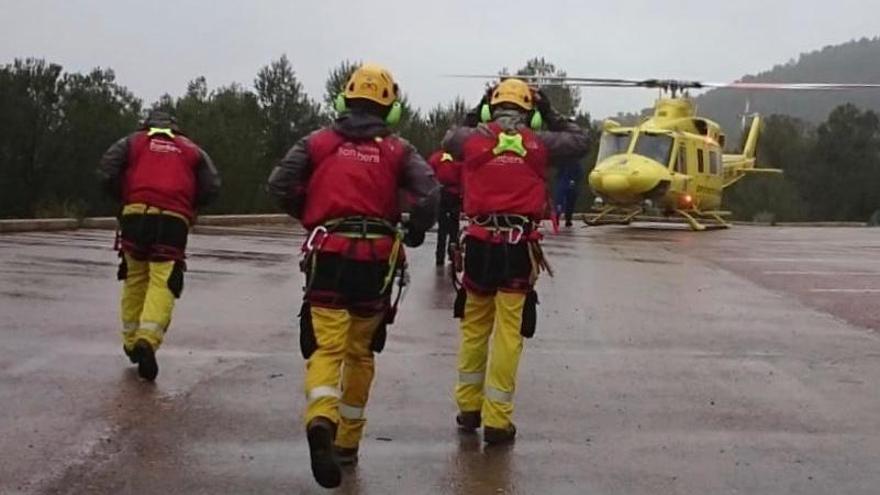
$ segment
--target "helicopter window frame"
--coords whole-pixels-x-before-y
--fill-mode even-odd
[[[683,143],[679,145],[676,160],[674,167],[674,171],[677,173],[686,175],[688,174],[687,151],[687,145]]]
[[[624,154],[628,152],[632,144],[634,132],[630,130],[621,132],[607,131],[602,133],[599,142],[599,147],[597,153],[597,163],[601,162],[610,157],[617,155]],[[614,137],[614,148],[608,150],[604,149],[609,143],[608,137]]]
[[[669,167],[675,147],[675,141],[674,136],[668,133],[660,132],[641,131],[634,136],[635,143],[632,147],[632,153],[646,157],[656,161],[665,167]],[[650,138],[650,145],[655,146],[660,143],[666,146],[666,149],[648,150],[640,149],[640,145],[644,140],[645,137]],[[665,159],[657,159],[665,156]],[[654,153],[658,151],[663,153]]]
[[[697,174],[705,174],[705,155],[704,157],[705,150],[701,148],[697,148]]]
[[[710,160],[709,159],[710,166],[710,173],[715,176],[720,175],[722,169],[721,165],[720,154],[717,150],[709,150]]]

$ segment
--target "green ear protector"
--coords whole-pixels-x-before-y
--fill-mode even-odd
[[[530,128],[537,131],[543,127],[543,118],[541,113],[536,109],[531,111],[531,116],[529,120],[529,124]],[[492,112],[489,104],[483,104],[481,108],[480,117],[482,122],[486,123],[492,121]]]
[[[385,118],[385,123],[392,126],[398,124],[402,116],[402,106],[399,101],[395,100],[392,104]],[[336,98],[334,102],[335,110],[340,114],[341,114],[347,111],[346,98],[341,92]]]

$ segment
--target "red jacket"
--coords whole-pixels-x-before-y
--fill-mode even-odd
[[[475,133],[463,143],[463,184],[464,188],[463,211],[469,217],[492,214],[511,214],[527,216],[535,220],[542,220],[547,203],[545,176],[548,165],[548,155],[546,147],[533,131],[524,127],[517,130],[522,139],[522,148],[501,146],[502,127],[495,122],[486,126],[490,132]],[[520,138],[511,135],[514,142]]]
[[[195,211],[198,188],[197,170],[203,160],[202,152],[197,146],[184,136],[178,135],[155,134],[151,137],[147,131],[140,131],[131,136],[128,143],[128,166],[125,170],[122,185],[122,199],[124,204],[141,203],[167,210],[183,215],[192,220]]]
[[[379,218],[395,223],[399,217],[398,194],[398,183],[407,149],[398,139],[392,136],[366,141],[351,141],[330,128],[314,134],[308,141],[308,153],[314,166],[309,182],[301,223],[309,230],[334,219],[355,216]]]
[[[434,171],[438,181],[443,187],[445,192],[456,195],[461,195],[462,164],[454,160],[451,155],[441,150],[434,152],[429,158],[428,161]]]

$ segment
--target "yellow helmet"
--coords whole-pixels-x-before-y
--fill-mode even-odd
[[[490,105],[494,105],[502,103],[512,103],[522,108],[527,111],[531,111],[534,107],[534,99],[532,91],[528,84],[524,80],[513,78],[508,78],[503,80],[493,89],[490,100]]]
[[[398,87],[389,71],[379,65],[367,63],[362,65],[352,73],[343,91],[343,95],[345,99],[362,98],[372,101],[384,106],[391,106],[398,98]]]

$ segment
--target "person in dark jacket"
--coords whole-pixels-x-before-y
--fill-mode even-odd
[[[222,181],[208,154],[184,135],[173,117],[164,112],[154,111],[144,122],[141,129],[117,141],[105,153],[100,161],[98,174],[103,190],[120,204],[121,260],[118,277],[124,281],[121,305],[123,350],[133,364],[137,364],[139,376],[151,382],[159,373],[155,355],[170,324],[175,299],[180,297],[183,287],[185,249],[189,230],[199,208],[209,204],[218,193]]]
[[[435,255],[435,264],[439,267],[444,266],[446,254],[451,254],[456,248],[458,242],[461,207],[461,163],[455,161],[451,155],[440,150],[431,155],[428,161],[442,187],[438,216],[437,240]]]
[[[464,163],[462,172],[464,188],[463,210],[468,222],[465,232],[462,286],[456,299],[456,316],[461,318],[461,334],[455,395],[459,410],[456,421],[462,430],[472,432],[483,426],[483,441],[494,444],[512,441],[516,433],[512,418],[517,372],[524,339],[533,336],[535,330],[537,297],[534,287],[540,271],[549,268],[543,258],[537,224],[544,218],[548,203],[545,179],[549,163],[586,154],[588,146],[587,134],[575,124],[561,117],[542,93],[531,88],[522,79],[508,78],[491,88],[478,112],[482,123],[452,129],[444,140],[442,147],[456,159]]]
[[[558,218],[564,218],[566,227],[570,227],[574,224],[572,223],[575,205],[577,201],[579,185],[584,179],[583,170],[576,158],[556,166],[557,174],[555,179],[556,185],[554,192],[555,212]]]
[[[365,420],[365,409],[374,374],[374,354],[383,349],[387,327],[393,320],[396,304],[390,302],[395,278],[404,279],[405,255],[401,243],[417,248],[434,222],[439,188],[431,169],[411,144],[392,133],[391,126],[400,119],[399,89],[390,73],[379,65],[365,64],[354,71],[336,102],[339,116],[331,126],[313,132],[293,147],[270,174],[267,188],[287,213],[298,219],[309,232],[304,248],[306,255],[302,265],[306,276],[304,301],[300,314],[300,345],[306,363],[305,388],[307,404],[304,416],[313,474],[320,486],[335,487],[341,483],[340,463],[356,463]],[[406,195],[412,203],[408,221],[404,225],[405,235],[400,236],[396,225],[401,218],[400,197]]]

